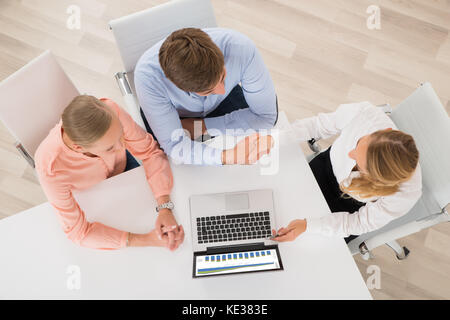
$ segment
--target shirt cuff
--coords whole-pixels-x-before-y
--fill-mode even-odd
[[[126,247],[127,244],[128,232],[123,232],[123,233],[120,239],[120,248],[122,248]]]
[[[306,219],[307,223],[306,233],[322,234],[322,222],[320,218],[318,219]]]
[[[291,127],[293,128],[294,134],[297,140],[302,141],[306,141],[311,139],[312,138],[306,125],[304,119],[300,120],[296,120],[293,122]]]

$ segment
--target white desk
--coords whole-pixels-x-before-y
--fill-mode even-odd
[[[78,247],[66,238],[51,206],[46,203],[0,221],[0,298],[117,299],[372,299],[370,294],[358,269],[343,239],[331,239],[320,236],[302,235],[293,242],[280,244],[280,252],[285,270],[281,271],[192,279],[192,265],[193,261],[189,219],[189,195],[195,194],[267,188],[273,188],[277,226],[286,226],[293,218],[320,216],[329,214],[329,210],[299,146],[291,141],[280,147],[280,171],[274,175],[260,175],[260,165],[214,167],[172,166],[175,182],[172,198],[176,206],[175,213],[178,222],[184,226],[186,233],[185,241],[176,252],[171,252],[164,248],[127,248],[120,250],[102,251]],[[111,204],[98,204],[99,211],[92,210],[88,217],[136,232],[144,232],[153,228],[155,217],[153,203],[142,167],[104,181],[87,194],[79,195],[80,200],[94,202],[95,196],[109,189]],[[70,264],[79,266],[81,274],[81,289],[69,290],[66,284],[70,275],[66,273]],[[127,192],[128,200],[122,199]],[[129,195],[131,189],[135,195]]]

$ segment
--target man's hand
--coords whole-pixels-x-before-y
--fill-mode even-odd
[[[273,146],[273,137],[269,135],[265,136],[260,136],[257,132],[241,140],[233,149],[224,150],[222,153],[222,164],[252,164],[259,160],[262,155],[268,154]]]
[[[206,128],[204,120],[199,118],[186,118],[181,120],[182,127],[189,132],[191,140],[195,140],[199,137],[206,134],[207,131]]]
[[[272,239],[275,241],[283,242],[288,241],[292,241],[296,239],[299,235],[306,231],[307,224],[306,219],[296,219],[298,220],[294,220],[290,223],[289,224],[287,228],[280,228],[278,231],[278,237]],[[274,236],[277,234],[275,230],[271,230]]]

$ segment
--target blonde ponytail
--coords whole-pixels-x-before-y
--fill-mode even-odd
[[[367,152],[367,173],[361,173],[360,177],[353,178],[350,185],[346,187],[341,182],[340,187],[343,192],[348,195],[356,195],[361,198],[368,198],[376,196],[385,196],[393,194],[397,192],[400,184],[410,179],[417,166],[419,158],[419,154],[412,136],[403,132],[396,130],[386,131],[380,130],[371,134]]]

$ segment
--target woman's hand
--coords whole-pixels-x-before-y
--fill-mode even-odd
[[[158,215],[155,224],[155,229],[160,239],[164,233],[163,231],[164,227],[167,230],[174,230],[174,232],[176,232],[178,225],[174,216],[171,210],[166,208],[162,208],[158,213]]]
[[[184,231],[182,227],[178,225],[176,220],[171,210],[167,208],[163,208],[159,210],[157,218],[155,224],[155,231],[157,235],[159,240],[162,240],[165,235],[169,242],[167,246],[170,250],[174,250],[183,242],[184,238]],[[160,205],[169,201],[170,201],[170,197],[167,195],[163,195],[165,196],[158,197],[157,200],[158,205]]]
[[[184,230],[181,225],[177,227],[177,232],[178,236],[176,236],[174,232],[169,230],[169,228],[163,228],[163,234],[160,239],[159,236],[155,229],[146,234],[139,234],[129,233],[129,247],[144,246],[152,246],[167,247],[172,251],[178,248],[179,245],[183,242],[184,238]],[[174,230],[171,227],[170,230]]]
[[[163,238],[167,235],[168,239],[167,247],[172,251],[176,250],[179,246],[184,240],[184,230],[181,224],[175,228],[171,228],[172,231],[167,230],[167,231],[163,229]]]
[[[272,239],[272,240],[282,242],[295,240],[298,236],[304,232],[305,232],[307,225],[306,219],[299,219],[291,221],[288,226],[285,228],[281,228],[277,231],[279,236]],[[275,230],[273,228],[272,232],[274,236],[277,234]]]

